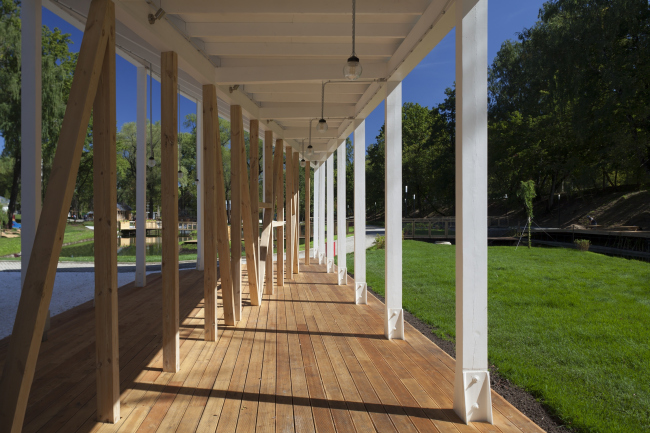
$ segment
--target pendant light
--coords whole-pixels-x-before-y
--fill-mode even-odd
[[[356,28],[355,24],[356,20],[356,0],[352,0],[352,55],[348,59],[343,71],[345,78],[352,81],[359,79],[362,73],[362,67],[360,64],[359,58],[356,56],[355,49],[355,36]]]
[[[309,138],[307,150],[305,156],[311,160],[314,156],[314,152],[313,147],[311,143],[312,125],[312,121],[316,119],[310,119],[309,130]]]
[[[180,100],[181,96],[180,91],[180,85],[178,88],[178,99],[177,97],[178,114],[177,119],[178,123],[177,136],[178,158],[178,177],[179,181],[180,181],[183,177],[183,173],[181,169],[181,154],[179,142],[178,137],[179,139],[180,129]],[[180,186],[180,182],[179,182],[179,186]]]
[[[320,134],[324,134],[327,131],[328,127],[326,120],[324,118],[324,96],[325,82],[323,82],[322,85],[322,91],[321,118],[318,122],[317,126],[317,130]]]
[[[304,168],[306,166],[306,162],[304,156],[305,156],[304,145],[304,140],[303,138],[302,145],[302,157],[300,161],[300,166]]]
[[[153,138],[153,122],[152,99],[152,74],[153,74],[152,70],[152,66],[150,63],[149,74],[149,79],[150,109],[150,139],[151,155],[147,163],[150,168],[152,168],[157,164],[154,157]]]

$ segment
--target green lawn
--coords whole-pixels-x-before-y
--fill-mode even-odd
[[[67,224],[66,227],[64,237],[64,243],[73,242],[89,239],[93,239],[94,235],[93,231],[86,228],[80,222],[75,224]],[[10,239],[4,238],[0,238],[0,256],[20,253],[21,249],[21,240],[19,237]]]
[[[568,249],[489,247],[489,358],[501,374],[539,398],[565,422],[579,431],[600,432],[633,432],[650,430],[650,387],[646,375],[650,362],[650,264]],[[455,333],[454,246],[441,246],[415,241],[403,241],[403,304],[406,309],[433,327],[439,336],[453,340]],[[369,286],[379,293],[384,294],[384,250],[367,251],[367,278]],[[348,254],[348,268],[353,272],[353,254]]]

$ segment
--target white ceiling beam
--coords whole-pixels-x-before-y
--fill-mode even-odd
[[[388,75],[391,80],[403,80],[430,52],[449,32],[455,25],[455,8],[451,6],[454,0],[448,0],[444,1],[433,1],[420,18],[409,34],[396,51],[388,63]]]
[[[320,118],[321,114],[321,104],[295,104],[287,106],[277,106],[264,104],[259,110],[259,119],[276,119],[281,120],[286,118],[291,119],[301,119]],[[350,117],[354,116],[354,105],[348,105],[339,104],[335,105],[325,105],[325,117],[340,118]]]
[[[320,92],[316,93],[268,93],[252,94],[254,100],[261,102],[321,102],[322,98]],[[360,95],[356,94],[334,94],[329,92],[330,89],[326,86],[325,99],[325,103],[343,103],[356,104]]]
[[[346,14],[351,15],[351,2],[347,0],[310,1],[298,0],[284,0],[279,2],[260,0],[221,1],[207,0],[166,0],[163,4],[165,11],[169,14],[199,14],[203,13],[230,14],[236,13],[243,14],[271,14],[275,15],[290,14]],[[374,0],[370,2],[362,2],[357,5],[357,14],[421,14],[429,4],[431,0]],[[130,0],[123,3],[134,3],[142,0]],[[159,1],[154,2],[159,6]]]
[[[222,22],[217,24],[202,22],[186,22],[185,29],[188,35],[196,37],[266,37],[335,37],[343,35],[350,38],[351,22],[341,23],[299,23],[293,22],[283,23]],[[356,30],[357,38],[364,37],[403,38],[411,31],[411,24],[398,23],[357,23]]]
[[[251,94],[268,93],[316,93],[320,94],[321,90],[321,82],[316,83],[285,83],[263,84],[244,84],[244,91]],[[362,95],[368,88],[371,82],[361,82],[357,81],[355,82],[331,83],[327,84],[326,89],[327,93],[340,94],[355,94]]]
[[[292,57],[297,56],[330,57],[341,58],[343,63],[351,53],[351,43],[285,43],[263,42],[205,42],[205,51],[208,55],[225,56],[242,56],[246,57],[255,56],[273,56]],[[399,44],[372,44],[356,43],[356,53],[360,58],[383,57],[387,58],[393,55]]]
[[[219,84],[227,84],[266,83],[298,81],[311,81],[337,79],[342,78],[342,69],[345,62],[345,58],[340,61],[334,62],[327,64],[311,64],[307,60],[303,65],[271,66],[261,68],[257,66],[227,67],[216,68],[216,79]],[[375,79],[384,78],[386,74],[386,63],[381,62],[379,63],[363,63],[363,77],[366,79]]]

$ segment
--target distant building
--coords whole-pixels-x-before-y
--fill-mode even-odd
[[[127,220],[127,221],[131,219],[132,208],[126,204],[122,204],[118,203],[117,206],[117,220],[120,221]]]

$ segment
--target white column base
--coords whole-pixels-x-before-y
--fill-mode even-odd
[[[493,424],[490,384],[490,377],[488,371],[476,371],[468,370],[456,375],[456,382],[462,381],[462,383],[455,383],[454,410],[465,423],[474,422],[486,422]]]
[[[342,286],[347,285],[347,268],[338,266],[338,285]]]
[[[318,264],[320,265],[324,264],[324,260],[325,254],[321,252],[316,254],[318,254]]]
[[[385,318],[385,335],[388,340],[395,339],[399,339],[404,340],[404,330],[403,309],[395,309],[387,308]]]
[[[327,264],[326,262],[327,268],[327,273],[333,273],[334,271],[334,262],[333,258],[327,258]]]
[[[363,282],[356,282],[355,285],[355,304],[359,305],[363,304],[367,304],[367,283]]]

